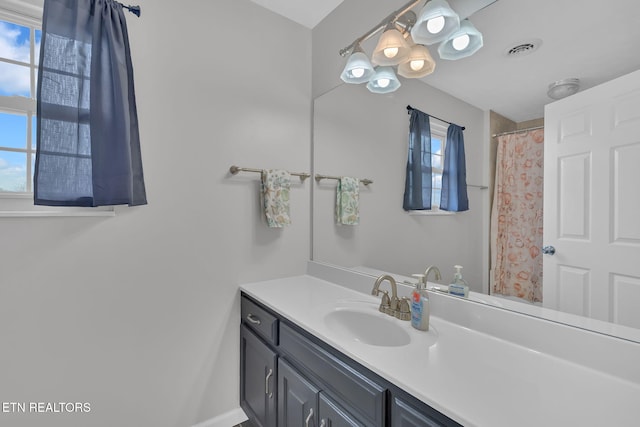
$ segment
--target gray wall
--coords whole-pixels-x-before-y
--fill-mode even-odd
[[[141,2],[142,18],[127,14],[135,72],[143,158],[149,205],[135,208],[119,208],[114,218],[0,218],[0,324],[3,330],[0,357],[0,402],[91,402],[91,412],[86,415],[0,414],[0,424],[15,426],[105,426],[189,426],[238,407],[238,283],[304,273],[309,254],[310,182],[295,184],[291,192],[293,225],[280,231],[268,229],[258,214],[258,174],[228,175],[229,165],[308,171],[310,154],[311,31],[257,6],[247,0],[190,1],[158,0]]]

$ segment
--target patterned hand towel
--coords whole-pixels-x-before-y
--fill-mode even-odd
[[[284,170],[264,170],[262,173],[262,190],[264,213],[269,227],[274,228],[280,228],[291,224],[289,213],[289,197],[291,180],[289,171]]]
[[[359,222],[359,179],[348,177],[343,177],[338,181],[336,200],[336,210],[335,215],[337,224],[344,225],[357,225]]]

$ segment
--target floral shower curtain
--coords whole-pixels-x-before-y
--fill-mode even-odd
[[[491,218],[492,269],[491,271],[492,293],[518,297],[531,302],[542,302],[542,258],[541,251],[543,232],[543,153],[544,132],[542,128],[498,137],[498,148],[496,164],[495,192]]]

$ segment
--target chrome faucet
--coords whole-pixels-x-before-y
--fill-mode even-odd
[[[429,274],[432,272],[430,271],[434,271],[435,275],[435,280],[438,281],[442,279],[441,276],[441,274],[437,266],[430,266],[425,270],[424,277],[424,281],[427,282]]]
[[[395,316],[396,312],[398,309],[399,300],[397,294],[397,284],[395,280],[392,276],[388,275],[380,275],[376,280],[373,287],[372,291],[372,295],[378,296],[380,292],[384,293],[381,304],[380,303],[379,311],[389,315]],[[380,291],[380,286],[385,280],[390,282],[392,293],[392,295],[390,299],[387,291]]]

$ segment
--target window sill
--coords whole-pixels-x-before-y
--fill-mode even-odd
[[[0,210],[0,218],[23,217],[111,217],[115,216],[115,210],[106,210],[94,211],[93,209],[90,211],[69,210],[73,208],[68,208],[63,211],[51,211],[47,210],[29,211],[6,211]]]
[[[33,195],[30,193],[2,193],[0,196],[0,218],[24,218],[28,217],[32,218],[39,217],[111,217],[115,216],[115,206],[91,208],[69,207],[37,206],[33,204]]]
[[[452,212],[440,210],[411,210],[413,211],[408,211],[407,214],[411,216],[449,216],[457,214],[454,212]]]

